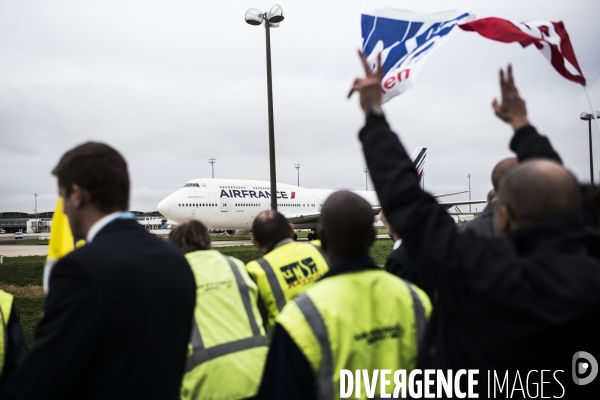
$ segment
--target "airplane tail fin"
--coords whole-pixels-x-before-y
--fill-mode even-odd
[[[424,169],[424,165],[426,156],[427,148],[419,147],[415,149],[411,155],[411,159],[413,160],[413,164],[418,175],[419,179],[419,181],[421,181]]]

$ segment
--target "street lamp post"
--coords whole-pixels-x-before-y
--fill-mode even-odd
[[[585,112],[581,113],[580,118],[582,120],[587,120],[589,125],[589,142],[590,164],[590,176],[592,188],[594,185],[594,177],[593,160],[592,137],[592,127],[591,123],[592,119],[600,119],[600,112],[596,110],[595,115]]]
[[[295,164],[295,168],[297,169],[298,175],[297,185],[299,188],[299,176],[300,164]]]
[[[282,8],[276,3],[268,13],[263,13],[259,10],[254,8],[248,10],[245,15],[245,19],[248,24],[256,26],[260,25],[264,23],[266,35],[266,50],[267,72],[268,108],[269,136],[270,179],[271,195],[271,209],[277,211],[277,205],[276,171],[275,158],[274,128],[273,109],[272,81],[271,66],[270,28],[278,27],[280,22],[284,20],[284,14]]]
[[[214,180],[214,164],[216,163],[216,159],[212,158],[210,158],[208,162],[211,164],[212,170],[212,177]]]
[[[364,168],[365,178],[365,187],[366,189],[364,190],[368,191],[368,168]]]
[[[35,225],[34,232],[38,233],[37,232],[37,229],[39,224],[38,223],[38,217],[37,204],[37,200],[38,194],[36,193],[34,193],[35,209],[35,216],[36,214]]]
[[[469,201],[471,201],[471,191],[470,180],[471,174],[467,174],[469,184],[468,189],[469,197]],[[471,212],[471,204],[469,204],[469,212]]]

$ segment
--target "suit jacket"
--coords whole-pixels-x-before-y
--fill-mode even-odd
[[[478,235],[486,237],[495,237],[494,218],[494,212],[495,204],[496,203],[492,202],[485,207],[481,214],[474,218],[470,221],[459,227],[459,231],[464,232],[472,232]]]
[[[50,280],[51,290],[46,300],[44,316],[37,329],[32,353],[19,373],[18,380],[20,394],[23,399],[178,399],[195,303],[195,281],[191,270],[184,256],[177,248],[149,234],[133,219],[114,220],[102,229],[92,242],[66,256],[55,265]]]

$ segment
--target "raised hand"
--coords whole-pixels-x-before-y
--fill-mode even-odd
[[[360,96],[360,104],[365,113],[371,105],[375,105],[379,106],[381,103],[382,95],[381,82],[383,73],[381,63],[381,54],[378,55],[377,60],[377,66],[374,72],[372,71],[363,53],[359,50],[359,55],[365,71],[366,77],[364,78],[356,78],[348,95],[349,99],[356,90]]]
[[[506,79],[503,69],[500,70],[501,104],[495,98],[492,105],[497,116],[504,121],[512,125],[512,126],[515,131],[525,126],[530,125],[527,116],[525,101],[521,98],[515,85],[512,71],[512,67],[509,63],[507,70]]]

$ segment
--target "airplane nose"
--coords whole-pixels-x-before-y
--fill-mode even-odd
[[[163,216],[168,217],[169,209],[170,209],[170,205],[166,198],[157,205],[157,209]]]

